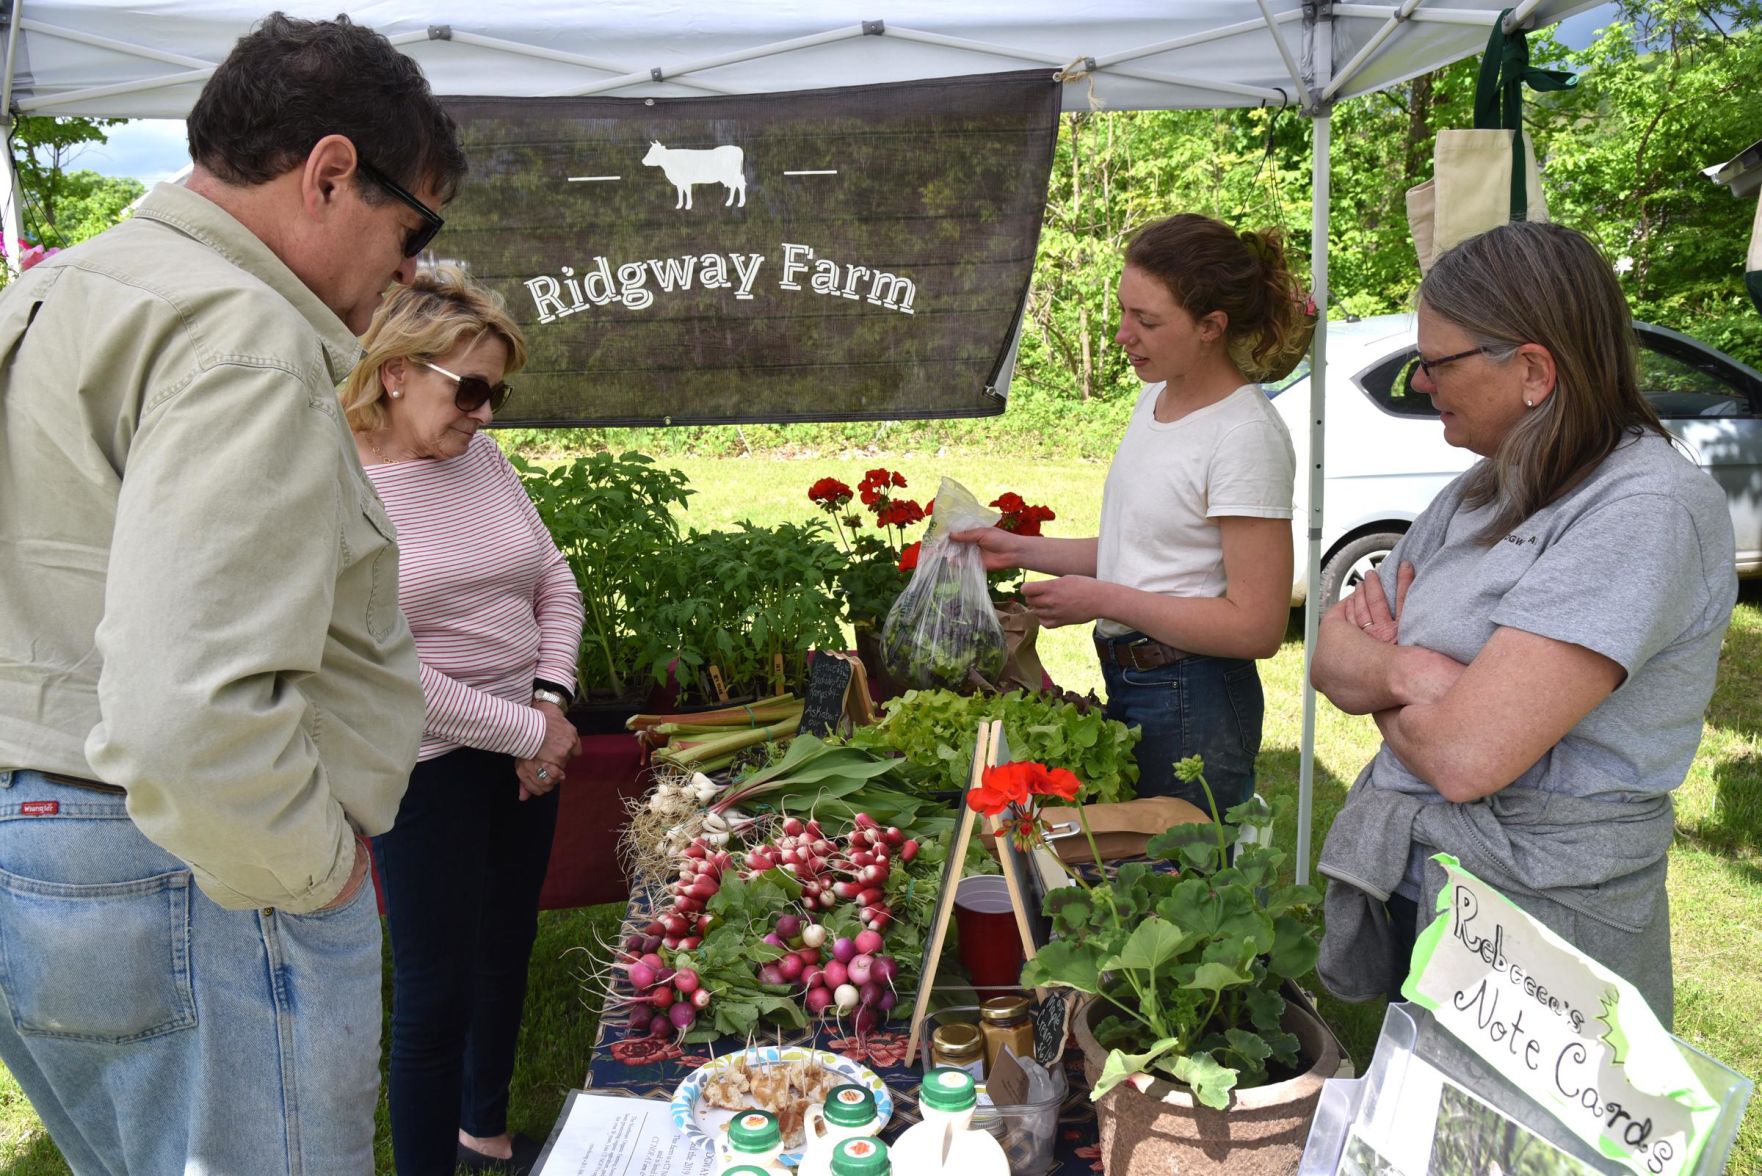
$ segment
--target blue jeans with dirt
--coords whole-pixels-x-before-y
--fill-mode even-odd
[[[1105,717],[1142,728],[1142,737],[1134,752],[1140,772],[1138,796],[1172,796],[1187,800],[1209,814],[1207,798],[1197,783],[1185,784],[1174,777],[1173,766],[1177,760],[1196,755],[1203,757],[1205,781],[1210,785],[1220,815],[1255,794],[1255,760],[1260,748],[1265,703],[1256,663],[1250,660],[1193,655],[1158,668],[1137,670],[1102,662],[1107,699]],[[1142,636],[1132,632],[1114,640],[1128,643]]]
[[[186,865],[143,837],[127,815],[124,797],[51,781],[35,771],[0,770],[0,1058],[18,1081],[76,1176],[197,1172],[308,1176],[371,1173],[380,1032],[381,934],[370,885],[338,909],[299,916],[272,909],[237,911],[220,908],[197,889]]]

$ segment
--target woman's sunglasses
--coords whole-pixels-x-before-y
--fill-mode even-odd
[[[455,404],[460,411],[467,413],[474,412],[485,403],[489,403],[492,413],[499,412],[513,390],[505,381],[492,386],[479,376],[461,376],[435,364],[417,360],[424,366],[455,381],[457,385]]]

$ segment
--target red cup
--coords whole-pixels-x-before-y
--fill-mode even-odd
[[[981,875],[964,878],[957,885],[954,914],[959,940],[959,956],[982,999],[1001,994],[998,990],[1018,988],[1025,954],[1005,879],[999,875]]]

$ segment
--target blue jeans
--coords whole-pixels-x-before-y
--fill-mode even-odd
[[[186,865],[145,839],[127,816],[123,797],[48,781],[36,771],[0,771],[0,1057],[20,1083],[67,1162],[78,1176],[199,1172],[300,1176],[372,1172],[380,1026],[380,930],[369,886],[342,908],[305,915],[219,908],[196,888]]]
[[[452,1176],[460,1129],[483,1139],[506,1131],[508,1100],[537,913],[558,811],[559,791],[521,802],[511,756],[462,748],[416,765],[392,830],[374,839],[393,954],[393,1005],[388,1086],[394,1157],[399,1176]]]
[[[1264,699],[1255,661],[1205,656],[1189,656],[1164,667],[1137,671],[1102,662],[1107,698],[1105,717],[1142,728],[1142,739],[1134,751],[1141,775],[1136,789],[1139,796],[1172,796],[1187,800],[1209,814],[1205,792],[1195,784],[1183,784],[1173,776],[1174,761],[1195,755],[1203,757],[1205,781],[1210,785],[1220,815],[1253,795],[1255,783],[1254,763],[1261,744]],[[1139,635],[1129,634],[1115,640],[1128,643]]]

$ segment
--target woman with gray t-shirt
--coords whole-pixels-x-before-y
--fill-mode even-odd
[[[1107,476],[1097,538],[1067,539],[1020,535],[993,527],[952,536],[983,547],[987,569],[1026,568],[1058,577],[1025,582],[1022,596],[1047,628],[1095,621],[1095,646],[1107,687],[1107,716],[1139,728],[1137,793],[1181,797],[1205,808],[1208,799],[1196,785],[1176,780],[1174,761],[1199,754],[1220,811],[1252,796],[1264,705],[1255,659],[1276,653],[1289,617],[1294,454],[1287,429],[1255,381],[1284,376],[1307,346],[1308,330],[1277,230],[1239,232],[1212,218],[1183,213],[1146,226],[1130,241],[1119,286],[1121,324],[1115,338],[1145,386]]]
[[[1381,571],[1323,618],[1312,672],[1315,686],[1346,712],[1374,714],[1385,743],[1351,789],[1318,863],[1329,884],[1321,979],[1346,1000],[1398,993],[1415,935],[1444,880],[1431,854],[1447,852],[1565,938],[1635,985],[1666,1026],[1673,1015],[1665,857],[1674,830],[1669,793],[1684,779],[1697,747],[1736,590],[1733,535],[1723,491],[1675,448],[1639,389],[1631,316],[1610,267],[1582,235],[1557,225],[1515,222],[1463,242],[1441,258],[1419,288],[1417,390],[1432,397],[1448,441],[1484,458],[1444,490],[1413,524]]]

